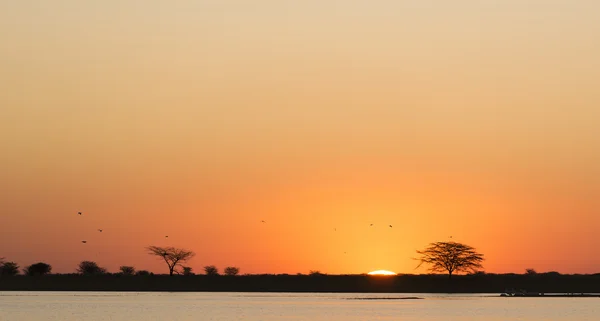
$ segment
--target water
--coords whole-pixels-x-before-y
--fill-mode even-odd
[[[137,321],[158,320],[162,321],[231,320],[303,320],[318,321],[395,320],[412,321],[457,320],[461,321],[480,320],[492,321],[499,320],[597,320],[600,313],[600,298],[504,298],[487,295],[382,294],[278,293],[151,293],[67,292],[0,292],[0,321]],[[355,300],[359,298],[393,298],[415,296],[425,298],[422,300]]]

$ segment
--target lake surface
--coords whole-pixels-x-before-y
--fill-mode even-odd
[[[72,292],[0,292],[0,321],[7,321],[137,321],[158,320],[162,321],[231,320],[308,320],[312,321],[327,320],[333,321],[372,320],[440,321],[457,320],[484,320],[488,321],[503,320],[597,320],[600,313],[600,298],[501,298],[489,294],[473,295],[393,294],[359,294],[301,293],[154,293]],[[410,296],[422,297],[422,300],[370,300],[374,298],[398,298]]]

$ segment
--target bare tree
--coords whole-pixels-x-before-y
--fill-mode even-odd
[[[217,267],[213,265],[208,265],[210,266],[205,266],[204,269],[206,275],[210,275],[214,276],[215,275],[219,275],[219,273]]]
[[[239,274],[239,268],[237,267],[226,267],[224,270],[224,274],[230,276],[235,276]]]
[[[122,274],[126,276],[131,276],[136,274],[136,271],[134,267],[132,266],[120,266],[120,268],[119,269]]]
[[[450,279],[454,272],[476,272],[478,268],[483,268],[481,263],[484,259],[482,254],[476,252],[474,248],[468,245],[455,242],[436,242],[428,245],[428,247],[423,250],[418,250],[417,253],[421,256],[417,258],[420,262],[417,268],[424,264],[429,265],[429,270],[433,272],[438,272],[447,271]]]
[[[189,250],[171,247],[167,247],[149,246],[147,249],[151,255],[154,255],[162,258],[168,266],[169,270],[169,275],[173,275],[176,267],[189,260],[195,256],[194,252]]]

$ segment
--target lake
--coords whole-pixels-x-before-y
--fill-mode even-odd
[[[325,320],[400,320],[413,321],[484,320],[488,321],[501,320],[597,320],[600,313],[600,298],[503,298],[488,294],[442,294],[366,294],[296,293],[155,293],[83,292],[0,292],[0,321],[137,321],[158,320],[162,321],[231,320],[308,320],[312,321]],[[378,298],[400,298],[413,296],[423,298],[422,300],[383,300]]]

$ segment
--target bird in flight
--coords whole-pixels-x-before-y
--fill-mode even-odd
[[[98,229],[99,232],[103,232],[103,230],[102,229]]]
[[[261,223],[267,223],[263,220],[261,220]]]
[[[370,226],[371,226],[375,225],[371,223]]]
[[[85,244],[86,243],[88,242],[84,240],[82,241],[81,242]]]
[[[78,211],[80,212],[77,212],[78,215],[82,215],[82,212]]]
[[[392,225],[389,225],[390,228],[392,228]]]
[[[168,235],[164,237],[166,238],[170,237],[168,236]]]

